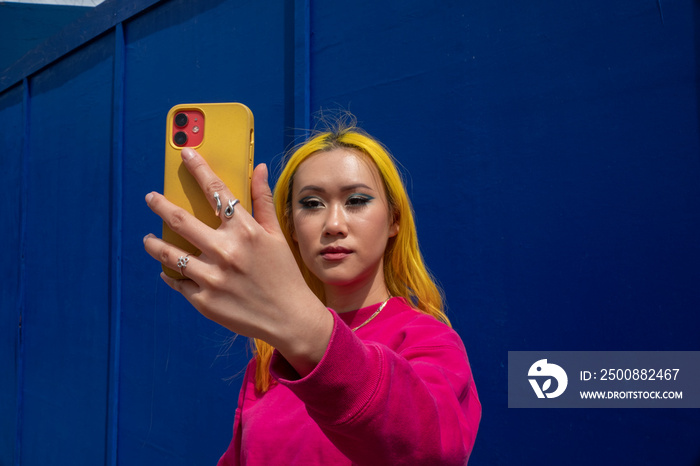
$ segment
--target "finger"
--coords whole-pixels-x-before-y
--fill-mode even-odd
[[[201,264],[195,256],[173,246],[149,233],[143,240],[146,252],[164,266],[174,271],[180,275],[182,279],[190,279],[195,281],[200,278],[197,274],[197,270]]]
[[[148,234],[143,238],[144,247],[147,253],[156,260],[166,267],[174,271],[178,272],[177,262],[179,257],[183,257],[187,253],[183,253],[152,234]]]
[[[182,280],[174,279],[170,277],[164,273],[161,273],[160,275],[164,282],[174,290],[179,292],[188,300],[199,290],[199,286],[194,281],[190,280]]]
[[[227,199],[233,199],[233,195],[223,181],[216,175],[202,156],[195,150],[191,148],[184,148],[181,152],[183,162],[188,170],[198,183],[213,209],[217,208],[214,194],[218,193],[220,201],[223,203],[222,209],[226,208],[225,204]]]
[[[191,243],[201,248],[207,244],[207,240],[211,231],[209,227],[184,209],[170,202],[163,195],[153,192],[146,195],[146,202],[150,209],[160,217],[169,226],[171,230]]]
[[[268,181],[268,170],[266,164],[260,164],[254,169],[251,185],[251,192],[254,212],[256,221],[269,233],[282,232],[276,215],[273,197]]]

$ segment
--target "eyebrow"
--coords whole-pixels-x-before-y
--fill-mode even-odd
[[[341,192],[353,191],[359,188],[364,188],[373,191],[372,188],[363,183],[358,183],[354,184],[348,185],[340,187]],[[306,185],[299,190],[297,194],[300,194],[307,191],[325,193],[326,191],[325,189],[319,186],[313,185]]]

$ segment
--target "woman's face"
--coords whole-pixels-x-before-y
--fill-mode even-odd
[[[311,272],[327,286],[337,286],[363,287],[383,283],[383,255],[389,239],[397,234],[399,226],[390,214],[384,186],[376,166],[363,153],[350,149],[340,148],[325,152],[320,152],[311,156],[299,166],[294,176],[292,188],[292,200],[293,238],[298,244],[302,259]]]

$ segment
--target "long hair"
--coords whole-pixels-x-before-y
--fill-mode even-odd
[[[450,325],[444,309],[443,294],[425,265],[419,248],[412,207],[396,164],[388,150],[379,142],[351,123],[331,130],[314,134],[308,140],[297,147],[289,157],[275,187],[274,202],[279,223],[307,284],[320,300],[325,303],[325,296],[322,282],[312,274],[301,258],[298,246],[292,238],[293,228],[291,191],[296,170],[311,155],[340,148],[354,149],[366,155],[377,168],[385,187],[390,213],[399,225],[398,234],[389,240],[384,255],[384,278],[390,295],[404,298],[418,310]],[[256,372],[256,389],[261,392],[268,391],[272,382],[269,367],[274,348],[262,340],[254,339],[254,348],[257,365]]]

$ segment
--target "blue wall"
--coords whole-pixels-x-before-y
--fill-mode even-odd
[[[242,368],[250,355],[246,343],[206,320],[159,281],[159,266],[143,252],[142,237],[161,228],[142,200],[147,191],[162,188],[163,126],[167,109],[179,102],[240,100],[252,108],[256,121],[256,160],[277,168],[284,151],[316,110],[343,107],[355,113],[364,127],[388,145],[406,170],[426,260],[446,289],[452,320],[467,345],[484,410],[471,465],[699,464],[700,411],[660,409],[516,410],[507,408],[506,352],[518,350],[700,350],[700,99],[699,95],[700,5],[697,0],[554,2],[411,0],[400,2],[365,0],[343,9],[335,2],[213,0],[107,1],[48,43],[24,57],[0,77],[1,210],[0,237],[6,245],[0,273],[0,465],[213,464],[228,444]]]
[[[1,1],[0,6],[0,71],[5,70],[31,50],[55,34],[68,24],[87,13],[88,7],[9,2]]]

